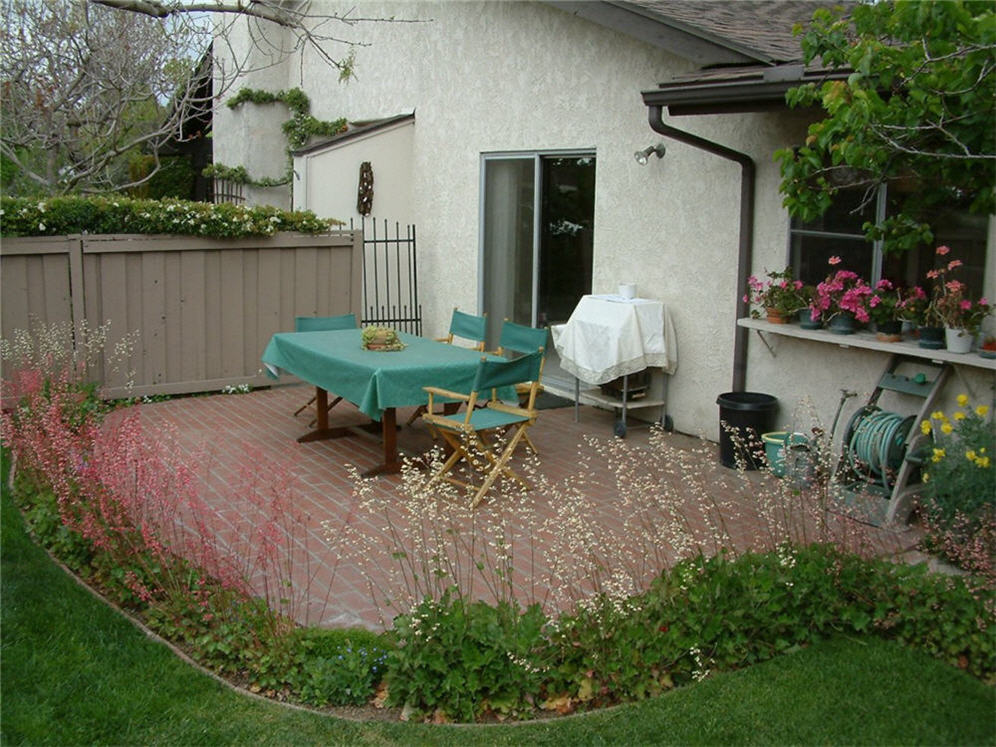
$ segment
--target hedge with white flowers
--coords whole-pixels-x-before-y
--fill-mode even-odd
[[[268,236],[278,232],[321,234],[337,228],[342,222],[318,217],[310,211],[286,211],[267,206],[246,206],[174,200],[147,200],[113,196],[66,196],[43,199],[0,197],[0,236],[7,237],[76,234],[170,234],[217,238],[236,238]]]

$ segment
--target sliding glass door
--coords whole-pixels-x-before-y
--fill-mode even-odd
[[[566,321],[581,296],[591,291],[595,173],[595,156],[590,153],[537,153],[484,156],[482,171],[482,305],[489,318],[489,340],[496,341],[504,318],[532,326],[546,326]]]

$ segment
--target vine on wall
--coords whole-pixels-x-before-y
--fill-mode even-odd
[[[276,187],[290,183],[292,175],[292,151],[306,145],[312,136],[332,136],[345,131],[348,125],[345,118],[328,121],[317,119],[310,114],[311,99],[300,89],[296,88],[274,92],[257,89],[243,88],[226,103],[231,110],[247,102],[261,104],[284,103],[291,112],[291,118],[283,123],[281,128],[287,139],[288,166],[284,175],[276,178],[264,177],[258,179],[251,177],[244,166],[232,167],[219,163],[207,167],[203,172],[204,176],[227,180],[235,183],[258,187]]]

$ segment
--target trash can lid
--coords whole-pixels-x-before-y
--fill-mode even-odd
[[[717,404],[724,408],[742,411],[765,411],[777,407],[777,398],[771,395],[757,392],[727,392],[718,396]]]

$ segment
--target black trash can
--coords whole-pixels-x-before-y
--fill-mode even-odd
[[[730,392],[719,395],[716,402],[720,407],[720,460],[723,466],[735,469],[737,446],[727,427],[735,429],[739,439],[745,444],[750,443],[754,446],[747,451],[758,449],[763,453],[761,435],[772,430],[774,415],[778,405],[777,399],[771,395],[754,392]],[[752,470],[757,469],[764,464],[764,457],[745,453],[746,469]]]

